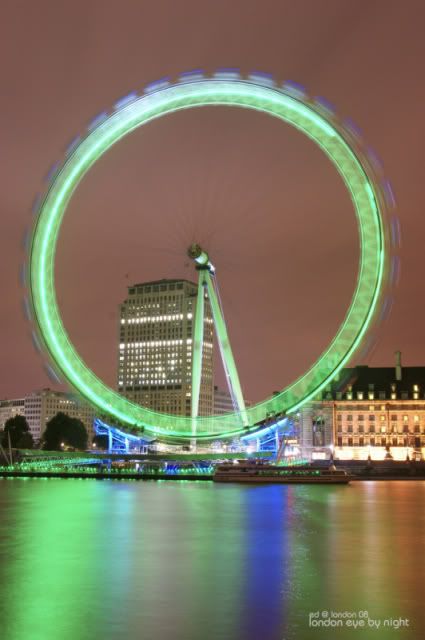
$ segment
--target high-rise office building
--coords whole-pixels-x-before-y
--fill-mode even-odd
[[[197,294],[197,286],[188,280],[161,280],[129,286],[127,299],[120,305],[118,380],[118,390],[125,396],[143,406],[162,412],[180,415],[190,416],[191,412],[192,335]],[[206,298],[205,310],[202,371],[199,410],[199,415],[211,415],[213,411],[213,353],[214,349],[213,330],[213,322],[209,304]]]

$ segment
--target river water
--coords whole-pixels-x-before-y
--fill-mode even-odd
[[[425,481],[360,482],[345,486],[261,486],[215,485],[209,482],[7,479],[0,480],[0,640],[169,640],[301,640],[425,638]]]

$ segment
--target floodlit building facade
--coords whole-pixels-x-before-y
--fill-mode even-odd
[[[65,413],[71,417],[80,419],[84,424],[88,432],[90,440],[93,434],[93,421],[95,416],[93,408],[82,401],[78,402],[65,393],[48,389],[43,389],[22,398],[5,400],[0,401],[0,429],[3,429],[6,422],[9,418],[19,414],[24,416],[27,421],[32,435],[35,442],[39,442],[46,427],[47,422],[59,412]]]
[[[332,450],[336,459],[383,459],[387,457],[404,460],[408,457],[425,457],[425,367],[402,367],[400,354],[396,353],[396,367],[384,367],[374,368],[362,366],[344,370],[340,378],[315,401],[302,408],[300,415],[300,442],[304,455],[314,459],[327,458]]]
[[[171,414],[191,416],[191,391],[192,337],[197,294],[197,285],[187,280],[161,280],[132,285],[128,289],[128,296],[120,306],[118,378],[118,391],[128,398],[141,405],[154,410]],[[211,415],[213,411],[213,358],[214,348],[212,315],[208,301],[206,298],[205,310],[202,370],[199,410],[199,415]]]

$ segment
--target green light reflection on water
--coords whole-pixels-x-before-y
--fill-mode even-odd
[[[13,479],[0,482],[0,640],[113,640],[131,638],[139,640],[259,640],[349,640],[354,637],[363,640],[416,640],[425,636],[425,614],[422,602],[422,586],[425,573],[425,516],[420,506],[425,496],[425,482],[355,483],[348,487],[215,485],[203,482],[132,482],[122,481]],[[327,609],[343,611],[369,610],[374,617],[409,617],[412,626],[410,630],[339,631],[331,636],[328,629],[308,629],[307,612]]]

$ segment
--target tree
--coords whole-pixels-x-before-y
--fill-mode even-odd
[[[18,414],[8,419],[5,424],[3,433],[2,434],[1,443],[3,447],[9,447],[9,439],[8,434],[10,434],[10,443],[13,448],[33,448],[33,438],[30,432],[28,423],[25,417]]]
[[[59,412],[48,422],[42,437],[43,449],[48,450],[60,450],[65,446],[71,447],[82,450],[86,450],[87,446],[88,436],[87,431],[82,421],[76,418],[72,418],[65,413]]]
[[[34,442],[32,434],[29,432],[25,432],[19,440],[18,443],[17,448],[22,449],[32,449],[34,446]]]

